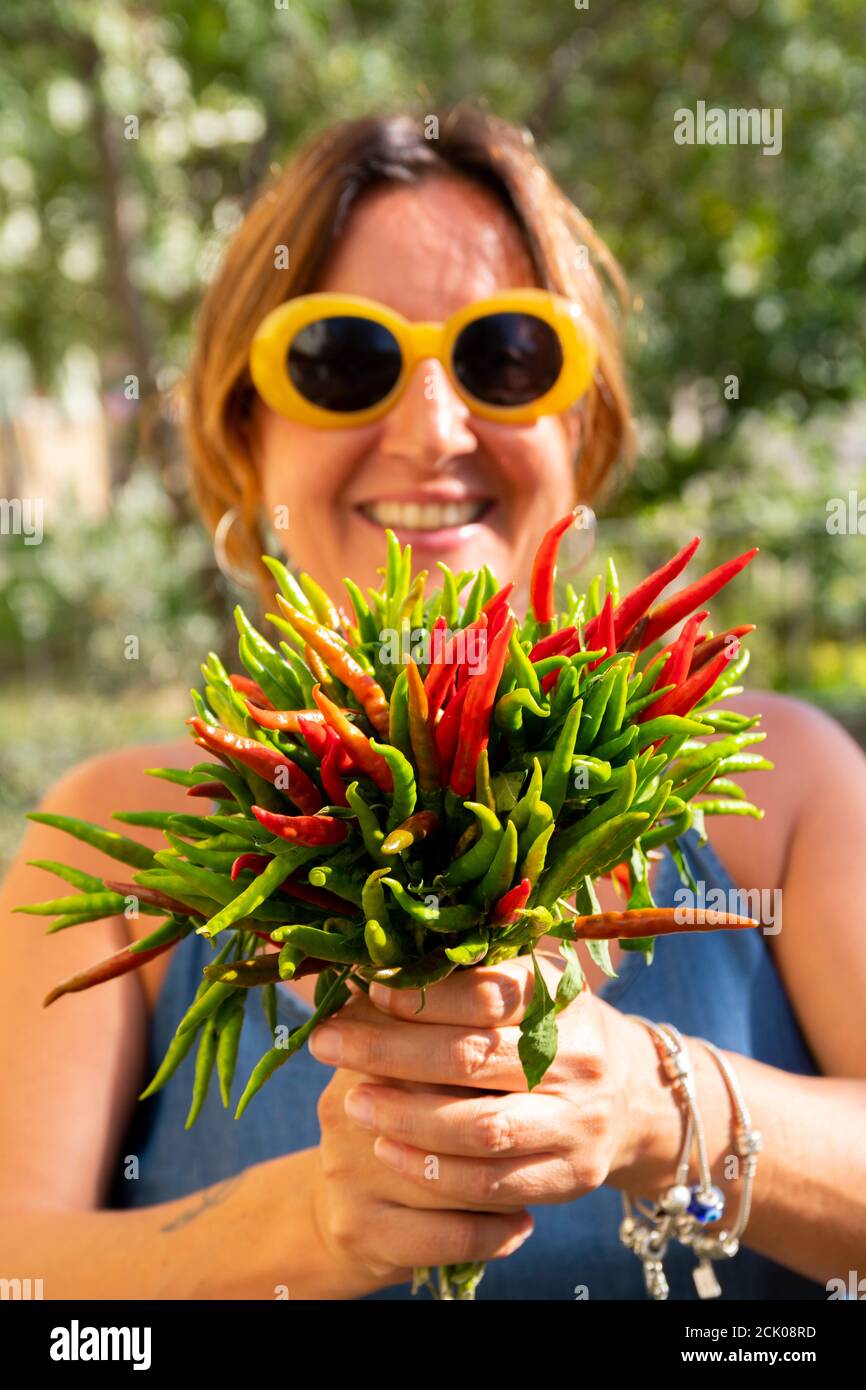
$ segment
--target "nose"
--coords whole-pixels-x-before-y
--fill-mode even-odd
[[[477,440],[468,425],[470,411],[455,391],[441,363],[437,359],[430,358],[416,362],[402,395],[384,418],[380,442],[381,453],[387,457],[400,460],[426,471],[436,471],[456,456],[473,453],[477,447]]]

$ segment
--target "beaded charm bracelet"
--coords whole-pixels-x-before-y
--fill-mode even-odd
[[[692,1275],[700,1298],[718,1297],[721,1292],[712,1261],[735,1256],[748,1220],[761,1136],[754,1128],[739,1083],[727,1059],[708,1040],[698,1039],[708,1050],[723,1076],[732,1104],[734,1145],[743,1166],[739,1208],[733,1226],[710,1233],[707,1227],[721,1221],[725,1211],[725,1196],[712,1181],[691,1061],[682,1036],[671,1024],[660,1024],[635,1016],[650,1032],[684,1118],[684,1136],[673,1184],[652,1204],[623,1195],[623,1217],[619,1232],[622,1243],[642,1261],[647,1296],[658,1301],[668,1298],[669,1288],[662,1262],[672,1239],[693,1249],[698,1261]],[[698,1171],[698,1182],[688,1184],[693,1147]]]

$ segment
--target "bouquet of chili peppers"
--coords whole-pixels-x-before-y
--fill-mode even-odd
[[[412,576],[411,552],[389,532],[382,586],[366,594],[346,579],[351,610],[336,603],[307,574],[297,578],[268,556],[279,612],[267,615],[282,639],[274,647],[236,610],[242,673],[229,674],[213,653],[203,666],[204,691],[193,691],[192,737],[213,759],[187,770],[150,769],[218,807],[212,814],[117,813],[120,823],[161,828],[167,845],[159,852],[114,831],[58,815],[35,812],[31,818],[65,830],[135,869],[130,881],[104,880],[52,861],[37,861],[73,886],[74,894],[16,910],[56,916],[50,932],[134,909],[162,919],[148,936],[52,989],[45,1004],[139,967],[195,931],[214,944],[214,958],[143,1098],[160,1089],[197,1044],[193,1099],[186,1126],[194,1124],[215,1071],[224,1105],[230,1104],[239,1039],[250,994],[258,988],[275,1040],[249,1076],[236,1103],[236,1117],[322,1020],[375,980],[396,989],[427,989],[454,971],[530,953],[543,935],[560,938],[565,967],[554,999],[535,966],[535,994],[521,1030],[520,1054],[529,1089],[539,1082],[556,1054],[556,1014],[583,986],[576,941],[607,969],[609,938],[651,959],[655,937],[679,930],[757,925],[751,918],[656,908],[648,886],[648,857],[667,844],[685,883],[690,877],[677,841],[710,814],[762,815],[730,775],[772,765],[748,748],[764,739],[753,719],[718,706],[747,666],[746,625],[713,635],[701,630],[709,614],[700,606],[749,563],[751,550],[658,603],[700,544],[698,538],[623,597],[612,564],[581,596],[569,585],[561,612],[554,603],[557,546],[575,517],[569,513],[544,535],[532,570],[529,614],[521,622],[490,569],[454,574],[441,563],[442,583],[428,595],[425,572]],[[290,1034],[276,1026],[276,986],[307,974],[318,975],[313,1016]],[[440,1297],[471,1297],[482,1270],[473,1265],[438,1272]],[[601,913],[593,884],[612,874],[626,901],[622,911]],[[682,622],[677,637],[652,656],[647,651]]]

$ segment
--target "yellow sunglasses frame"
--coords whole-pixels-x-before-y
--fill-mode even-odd
[[[263,319],[252,341],[249,358],[251,377],[260,397],[277,412],[293,420],[323,428],[343,428],[367,424],[381,418],[395,405],[419,361],[436,358],[444,367],[455,390],[474,415],[486,420],[517,424],[533,422],[543,415],[558,414],[573,405],[590,385],[597,360],[597,346],[584,312],[577,304],[546,290],[529,288],[505,291],[468,305],[443,322],[411,322],[381,303],[358,296],[323,292],[296,297],[275,308]],[[298,392],[286,371],[286,358],[293,339],[304,328],[318,320],[335,316],[361,317],[378,323],[393,333],[402,353],[402,371],[391,393],[369,408],[348,412],[333,411],[314,405]],[[499,407],[475,398],[458,381],[451,362],[457,335],[470,323],[489,314],[521,311],[539,318],[555,330],[562,348],[563,365],[555,384],[541,396],[517,407]]]

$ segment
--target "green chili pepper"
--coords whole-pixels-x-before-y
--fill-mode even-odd
[[[459,604],[458,593],[453,573],[447,564],[437,560],[437,566],[443,574],[442,599],[441,614],[445,616],[448,628],[453,629],[457,627],[459,620]]]
[[[278,972],[280,980],[287,980],[292,978],[298,966],[305,957],[305,952],[300,948],[290,943],[286,943],[281,947],[278,958]]]
[[[532,772],[527,789],[514,806],[508,817],[508,822],[513,824],[518,832],[525,828],[534,809],[541,797],[543,781],[543,775],[540,761],[536,756],[532,764]]]
[[[243,891],[208,921],[196,929],[198,933],[212,938],[243,917],[248,916],[266,900],[280,885],[287,875],[286,865],[287,859],[282,857],[276,857],[268,865]],[[197,873],[208,872],[199,869]]]
[[[217,1015],[215,1021],[217,1036],[216,1065],[222,1103],[225,1108],[229,1108],[231,1088],[236,1066],[240,1037],[244,1020],[246,996],[240,992],[234,1001],[227,1001]]]
[[[596,741],[607,704],[618,678],[617,667],[610,667],[603,676],[587,687],[584,693],[584,701],[582,718],[576,741],[576,752],[587,752]]]
[[[533,809],[524,828],[520,833],[518,839],[518,859],[522,859],[528,854],[529,850],[542,831],[554,823],[554,816],[551,808],[544,800],[540,800]]]
[[[510,818],[506,825],[493,859],[483,878],[473,891],[471,897],[474,902],[488,904],[495,901],[503,895],[511,885],[517,864],[518,852],[518,828]]]
[[[516,628],[511,635],[509,642],[509,664],[513,671],[518,685],[526,688],[536,701],[542,702],[541,687],[537,672],[530,659],[527,651],[522,644]]]
[[[458,945],[445,948],[445,956],[459,966],[470,966],[479,963],[485,956],[489,947],[490,933],[485,927],[479,926],[467,933]]]
[[[551,720],[555,722],[565,718],[567,714],[574,705],[578,682],[578,672],[572,663],[560,673],[561,674],[553,689],[553,697],[550,710]]]
[[[484,599],[484,575],[483,570],[479,570],[469,592],[460,622],[460,627],[465,628],[471,623],[475,622],[479,617]]]
[[[597,734],[597,740],[603,744],[619,734],[625,714],[629,680],[630,665],[625,662],[615,668],[616,672],[611,692],[606,704],[603,716]]]
[[[218,1049],[218,1033],[213,1020],[208,1020],[203,1028],[197,1051],[191,1105],[185,1123],[185,1127],[188,1131],[194,1124],[200,1113],[206,1099]]]
[[[494,813],[496,808],[495,798],[491,783],[489,768],[489,755],[486,746],[479,754],[476,766],[475,795],[475,801],[487,806]]]
[[[364,944],[363,931],[353,930],[351,936],[343,936],[338,933],[300,923],[286,925],[273,932],[273,939],[301,950],[305,956],[347,964],[360,964],[367,961],[368,955]]]
[[[409,730],[409,718],[407,684],[407,674],[404,668],[398,675],[392,689],[389,706],[389,740],[403,755],[408,761],[412,761],[412,749]]]
[[[479,801],[475,802],[465,802],[465,808],[475,816],[481,832],[480,837],[465,854],[453,860],[437,880],[445,888],[457,887],[483,877],[492,862],[503,835],[503,828],[495,811]]]
[[[253,1071],[236,1109],[235,1118],[239,1118],[251,1100],[275,1071],[302,1046],[311,1032],[324,1017],[342,1006],[349,994],[344,983],[349,972],[348,968],[340,972],[311,1017],[290,1034],[284,1047],[277,1046],[269,1050],[260,1060]]]
[[[308,880],[312,886],[325,887],[337,896],[359,907],[362,905],[362,885],[360,881],[352,878],[335,867],[317,865],[309,871]]]
[[[520,879],[528,878],[533,887],[541,874],[545,866],[547,846],[555,830],[555,824],[551,823],[542,830],[533,841],[520,866],[519,875]]]
[[[548,804],[554,817],[559,815],[570,783],[573,777],[572,767],[575,744],[582,713],[582,701],[578,700],[568,712],[543,776],[540,795],[544,802]]]
[[[148,868],[154,861],[153,851],[137,842],[85,820],[46,812],[29,812],[26,817],[32,821],[59,829],[100,850],[110,857],[139,868]]]
[[[41,868],[63,879],[81,891],[86,893],[103,891],[103,882],[100,878],[73,867],[49,860],[32,860],[26,862],[31,866]]]
[[[386,824],[386,833],[403,823],[414,811],[417,798],[416,781],[412,764],[398,748],[371,738],[370,743],[375,752],[385,759],[391,771],[393,783],[390,808]]]
[[[374,812],[364,799],[357,782],[352,782],[346,789],[347,802],[356,816],[364,845],[368,853],[375,863],[382,864],[388,860],[383,854],[381,849],[385,836]]]
[[[121,893],[103,891],[72,895],[42,902],[12,908],[13,912],[31,915],[51,915],[69,913],[92,914],[88,920],[96,920],[123,912],[126,904],[126,899]]]
[[[463,932],[480,920],[478,910],[466,904],[438,907],[429,907],[412,896],[398,881],[391,878],[385,878],[381,881],[388,886],[401,908],[414,920],[421,923],[430,930],[447,932],[456,931]]]
[[[173,1038],[154,1076],[143,1092],[137,1097],[140,1101],[146,1099],[161,1089],[178,1068],[192,1047],[201,1025]],[[225,959],[232,947],[233,942],[230,938],[221,949],[215,959],[215,963]],[[196,991],[195,1000],[199,1000],[211,984],[204,976]]]
[[[386,967],[398,964],[403,956],[403,952],[392,928],[385,926],[374,918],[368,918],[365,924],[364,939],[371,960],[375,965]]]
[[[546,869],[533,893],[533,905],[552,908],[559,897],[567,894],[587,875],[596,877],[621,861],[641,832],[648,819],[646,812],[628,812],[597,825],[587,833],[582,833],[582,824],[578,823],[554,837],[556,856],[551,866]]]
[[[709,799],[697,803],[695,809],[699,810],[705,815],[731,815],[751,817],[757,819],[763,819],[765,812],[753,804],[743,800]]]
[[[362,891],[362,908],[366,918],[376,919],[386,930],[390,922],[382,880],[388,869],[377,869],[367,876]]]
[[[526,710],[539,717],[547,717],[550,712],[549,707],[539,703],[530,691],[524,688],[517,688],[503,695],[498,699],[494,708],[494,721],[497,727],[512,735],[522,730],[524,713]]]
[[[674,715],[664,715],[639,725],[638,749],[642,749],[652,742],[671,735],[686,734],[690,737],[699,734],[713,732],[709,727],[692,718]]]

